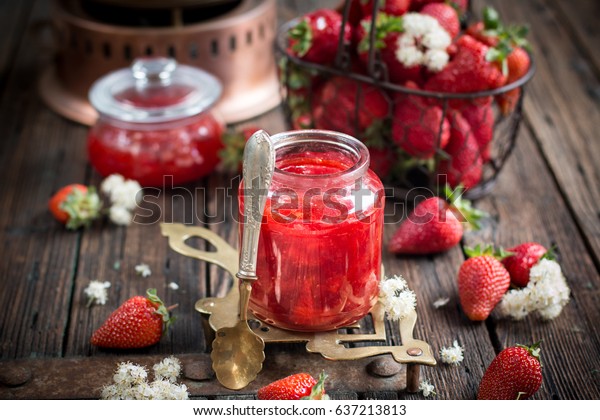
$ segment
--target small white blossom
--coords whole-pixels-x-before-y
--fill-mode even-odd
[[[386,279],[380,283],[380,288],[379,299],[383,306],[384,310],[387,314],[388,319],[393,320],[400,320],[412,312],[416,306],[416,296],[414,292],[408,288],[406,281],[400,276],[395,276]]]
[[[91,280],[89,284],[84,290],[84,294],[88,297],[87,307],[88,307],[95,303],[98,304],[103,305],[106,303],[108,296],[107,289],[110,287],[111,283],[107,281],[103,282],[95,280]]]
[[[125,182],[125,178],[119,174],[111,174],[102,181],[100,188],[102,192],[109,197],[113,189]]]
[[[569,301],[570,290],[563,274],[560,266],[556,261],[547,259],[542,259],[530,269],[530,279],[526,287],[519,289],[514,289],[505,294],[500,304],[500,312],[505,316],[510,317],[516,320],[520,320],[527,316],[529,313],[536,312],[544,319],[548,320],[556,318],[561,313],[562,309]]]
[[[427,397],[431,395],[435,395],[434,386],[427,380],[425,379],[420,382],[419,387],[419,391],[422,391],[424,397]]]
[[[120,363],[117,368],[113,377],[113,383],[103,387],[101,391],[101,398],[107,400],[185,400],[189,399],[186,385],[174,383],[181,370],[181,365],[178,359],[172,356],[156,364],[153,368],[155,376],[153,381],[149,383],[147,368],[127,362]]]
[[[155,378],[162,380],[166,380],[173,383],[175,382],[177,378],[181,373],[181,363],[176,357],[172,356],[166,358],[153,366],[153,370],[155,374]]]
[[[452,41],[447,31],[441,26],[437,20],[431,16],[418,13],[406,13],[403,17],[404,32],[398,39],[397,43],[396,54],[397,59],[407,67],[412,67],[418,65],[423,65],[432,71],[437,72],[443,69],[449,61],[449,56],[446,50],[450,45]]]
[[[139,202],[141,186],[136,180],[125,180],[124,182],[115,186],[110,193],[110,199],[113,205],[123,207],[129,210],[132,210],[136,208]]]
[[[440,298],[433,302],[433,306],[437,309],[441,307],[446,305],[450,300],[450,298],[448,297],[442,297],[444,298]]]
[[[443,347],[440,351],[440,357],[443,362],[449,364],[455,365],[459,365],[464,359],[463,353],[463,349],[455,339],[452,347]]]
[[[118,225],[126,226],[130,224],[132,220],[132,214],[129,210],[124,207],[116,206],[112,205],[109,210],[109,217],[112,222]]]
[[[177,290],[179,289],[179,285],[178,284],[174,282],[170,282],[168,285],[168,287],[172,290]]]
[[[135,266],[135,270],[136,274],[145,278],[150,276],[152,273],[150,268],[148,264],[142,263]]]

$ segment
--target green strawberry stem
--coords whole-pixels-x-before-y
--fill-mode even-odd
[[[289,34],[290,38],[298,42],[293,45],[292,50],[295,52],[301,57],[305,55],[311,47],[312,43],[313,34],[309,24],[306,20],[303,20],[290,30]]]
[[[552,245],[552,247],[545,252],[540,258],[540,260],[545,259],[552,260],[556,260],[556,253],[555,255],[556,249],[556,245]]]
[[[384,13],[378,13],[375,24],[375,38],[374,45],[375,49],[383,49],[386,45],[384,40],[389,33],[398,32],[404,32],[402,17],[388,15]],[[360,42],[358,46],[358,52],[363,53],[369,51],[370,41],[368,34]],[[365,33],[369,34],[371,30],[371,21],[362,22]]]
[[[329,399],[326,393],[325,395],[324,383],[328,376],[325,372],[321,372],[318,379],[316,384],[312,387],[310,395],[300,398],[306,400],[314,400]]]
[[[541,350],[540,345],[542,341],[542,340],[539,341],[529,346],[525,345],[517,344],[517,347],[523,348],[527,350],[531,356],[540,361],[540,354]],[[541,362],[540,365],[541,367]]]
[[[73,189],[72,191],[60,205],[60,208],[68,214],[68,220],[66,224],[66,229],[75,230],[81,227],[89,227],[92,221],[98,218],[102,215],[102,203],[95,189],[92,185],[84,192],[78,189]]]
[[[483,246],[479,244],[474,247],[465,247],[464,250],[466,256],[470,258],[480,256],[491,256],[499,260],[511,255],[514,255],[514,253],[506,251],[501,247],[495,249],[493,245],[490,244]]]
[[[163,328],[164,326],[163,334],[167,334],[168,328],[175,322],[175,317],[170,316],[169,309],[173,307],[166,308],[162,300],[158,297],[156,289],[148,289],[146,293],[147,295],[147,299],[151,302],[159,305],[155,312],[157,314],[161,316],[163,320]]]
[[[471,201],[462,198],[462,194],[464,193],[464,188],[460,184],[456,189],[452,190],[449,185],[445,185],[444,190],[445,197],[449,203],[453,206],[453,210],[456,210],[455,213],[459,218],[468,223],[471,228],[478,230],[482,227],[479,222],[482,218],[490,216],[486,212],[473,207]]]

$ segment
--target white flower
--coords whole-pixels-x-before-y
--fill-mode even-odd
[[[173,356],[170,356],[158,363],[153,366],[153,370],[157,379],[162,380],[166,380],[170,382],[174,383],[181,372],[181,364],[179,360]]]
[[[132,214],[129,210],[124,207],[112,205],[109,210],[109,217],[112,222],[116,224],[125,226],[130,224],[132,220]]]
[[[570,291],[560,266],[556,261],[547,259],[541,259],[538,263],[533,266],[530,271],[530,278],[527,286],[521,289],[514,289],[505,294],[500,304],[500,310],[503,315],[518,320],[522,319],[530,313],[536,312],[544,319],[548,320],[556,318],[561,312],[563,307],[568,303],[569,299]]]
[[[168,285],[168,287],[172,290],[177,290],[179,289],[179,285],[178,284],[174,282],[170,282]]]
[[[463,349],[455,339],[452,347],[443,347],[440,351],[440,357],[443,362],[448,364],[459,365],[464,359],[463,353]]]
[[[175,383],[176,377],[181,373],[181,365],[178,359],[172,356],[156,364],[153,368],[155,375],[154,379],[150,384],[148,381],[147,368],[127,362],[123,362],[118,365],[113,378],[113,383],[103,387],[101,391],[101,398],[106,400],[110,399],[115,400],[185,400],[189,399],[186,385]]]
[[[87,305],[88,307],[95,303],[102,305],[106,303],[108,296],[107,289],[110,287],[111,283],[107,281],[103,282],[95,280],[91,280],[89,284],[84,290],[84,294],[88,297],[88,301]]]
[[[125,179],[122,175],[118,174],[112,174],[105,178],[102,182],[100,188],[102,192],[109,197],[113,189],[120,185],[124,183]]]
[[[433,302],[433,306],[437,309],[441,307],[446,305],[449,302],[450,298],[448,297],[442,297],[444,298],[440,298]]]
[[[384,310],[387,314],[388,319],[393,320],[400,320],[412,312],[416,306],[416,296],[414,292],[408,288],[406,281],[400,276],[394,276],[394,277],[386,279],[380,283],[380,288],[379,299],[383,306]]]
[[[403,16],[404,33],[398,38],[396,52],[396,56],[399,61],[407,67],[412,67],[418,65],[423,65],[432,71],[437,72],[443,69],[448,62],[449,56],[446,50],[450,45],[452,41],[447,31],[441,26],[437,20],[431,16],[415,13],[408,13]]]
[[[425,379],[420,382],[419,387],[419,391],[422,391],[424,397],[428,397],[430,395],[435,395],[434,386],[427,380]]]
[[[125,180],[123,183],[115,185],[110,192],[110,199],[113,205],[123,207],[129,210],[132,210],[136,208],[139,202],[141,186],[136,180]]]
[[[148,264],[142,263],[135,266],[135,270],[136,274],[145,278],[150,276],[152,273],[150,268]]]

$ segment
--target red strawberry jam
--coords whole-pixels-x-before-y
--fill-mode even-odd
[[[384,196],[382,183],[374,172],[368,169],[368,151],[364,145],[351,137],[338,133],[314,130],[278,134],[272,137],[277,153],[276,166],[263,218],[259,242],[257,268],[258,281],[254,282],[249,308],[260,319],[281,328],[302,331],[319,331],[330,330],[350,324],[364,317],[377,301],[380,275]],[[243,184],[240,191],[240,210],[243,214]]]
[[[88,134],[88,156],[91,163],[103,177],[117,172],[127,178],[136,180],[143,186],[162,186],[166,183],[180,184],[198,179],[212,172],[219,162],[219,152],[222,147],[221,136],[225,125],[209,110],[221,94],[221,83],[213,76],[197,68],[177,64],[176,60],[164,58],[144,58],[135,60],[131,68],[123,69],[110,73],[94,84],[90,91],[90,101],[98,112],[99,118]],[[164,177],[173,177],[169,181]]]

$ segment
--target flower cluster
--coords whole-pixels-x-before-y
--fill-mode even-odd
[[[414,292],[408,288],[407,282],[405,280],[402,276],[395,275],[382,281],[380,284],[380,288],[379,299],[383,306],[384,310],[387,314],[388,319],[395,321],[404,318],[414,310],[416,306],[416,296]]]
[[[435,395],[436,394],[434,390],[435,389],[433,384],[431,384],[428,380],[424,379],[420,382],[419,387],[419,391],[422,391],[424,397],[427,397],[431,395]]]
[[[113,377],[113,383],[102,388],[101,394],[101,398],[105,400],[184,400],[189,399],[186,385],[176,383],[177,378],[181,372],[181,362],[176,358],[172,356],[166,358],[153,366],[154,378],[153,382],[148,382],[148,372],[146,368],[129,362],[123,362],[119,364]]]
[[[104,179],[101,185],[101,191],[110,198],[111,205],[109,209],[109,217],[112,222],[118,225],[129,225],[133,218],[133,211],[139,203],[140,193],[142,188],[138,182],[134,180],[126,179],[120,174],[112,174]]]
[[[452,347],[442,347],[440,351],[440,357],[442,361],[447,364],[458,365],[464,360],[463,352],[463,348],[458,344],[457,340],[454,340]]]
[[[89,284],[84,290],[84,293],[88,299],[87,304],[88,307],[93,304],[97,304],[104,305],[107,301],[108,296],[107,289],[110,287],[111,283],[107,281],[103,282],[96,280],[92,280]]]
[[[556,318],[560,313],[569,300],[570,291],[560,266],[556,261],[548,259],[541,259],[537,264],[532,267],[529,274],[530,278],[529,282],[526,287],[519,289],[514,289],[505,294],[500,304],[500,311],[504,316],[512,318],[516,320],[521,320],[531,313],[536,312],[545,320],[550,320]]]
[[[152,272],[149,265],[144,263],[141,263],[135,266],[135,270],[136,274],[140,276],[145,278],[151,276]]]
[[[398,38],[397,45],[396,54],[398,61],[408,67],[422,65],[435,72],[442,70],[450,60],[447,51],[452,42],[451,38],[447,31],[443,29],[438,20],[428,15],[417,13],[408,13],[403,16],[404,34]]]

